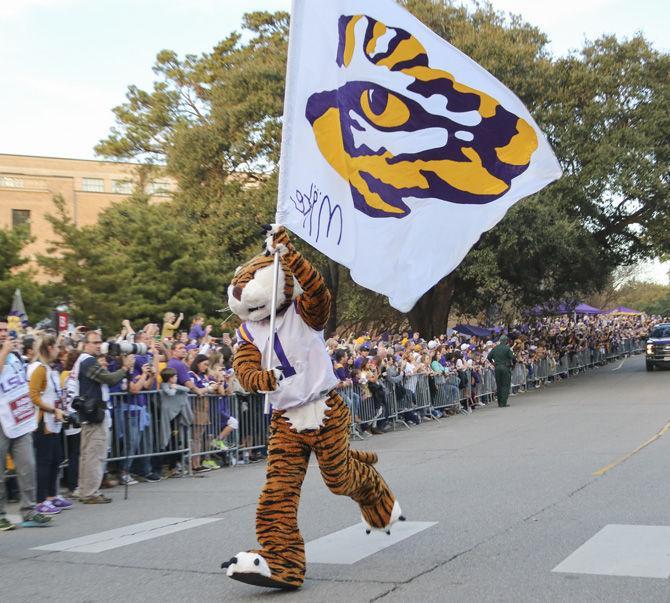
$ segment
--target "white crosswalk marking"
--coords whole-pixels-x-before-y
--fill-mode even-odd
[[[362,522],[312,541],[306,544],[306,555],[308,563],[337,564],[353,564],[362,559],[400,542],[424,530],[437,524],[437,522],[414,522],[407,521],[395,523],[392,527],[390,535],[379,531],[373,531],[370,535],[366,535]]]
[[[104,531],[86,536],[35,547],[34,550],[75,552],[80,553],[98,553],[112,549],[136,543],[222,520],[219,518],[187,518],[165,517],[115,529]]]
[[[553,572],[655,578],[667,579],[670,575],[670,526],[621,525],[611,524],[606,526],[553,569]]]

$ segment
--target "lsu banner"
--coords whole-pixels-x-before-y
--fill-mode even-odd
[[[546,139],[520,100],[494,77],[391,0],[294,0],[291,22],[278,202],[276,220],[326,255],[349,268],[354,282],[388,296],[391,306],[408,312],[423,293],[457,267],[479,236],[499,222],[513,204],[560,177],[562,171]]]

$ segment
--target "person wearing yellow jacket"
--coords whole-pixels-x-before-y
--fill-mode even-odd
[[[37,502],[36,511],[46,515],[54,515],[72,507],[74,503],[58,495],[58,479],[59,467],[62,460],[62,446],[61,435],[63,416],[63,407],[62,390],[58,373],[51,367],[58,357],[58,349],[55,336],[45,335],[38,344],[38,362],[31,366],[29,377],[29,395],[38,411],[38,426],[34,434],[34,442],[36,461],[37,492],[36,497]]]

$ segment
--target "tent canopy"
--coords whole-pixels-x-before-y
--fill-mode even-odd
[[[573,312],[573,306],[563,303],[556,303],[550,302],[543,305],[538,305],[532,308],[529,313],[536,316],[549,316],[569,314]]]
[[[581,303],[575,307],[574,311],[578,314],[582,314],[593,315],[602,314],[603,310],[596,308],[585,303]]]
[[[454,331],[455,331],[464,335],[480,337],[488,337],[492,335],[493,330],[489,328],[482,327],[474,325],[463,324],[459,324],[454,327]]]
[[[622,306],[617,307],[607,311],[607,314],[622,314],[639,315],[643,314],[643,312],[632,309]]]
[[[549,316],[568,315],[573,313],[591,315],[595,315],[604,313],[604,311],[584,303],[579,303],[579,304],[560,302],[562,303],[547,303],[549,304],[535,306],[530,312],[532,314],[538,316]]]

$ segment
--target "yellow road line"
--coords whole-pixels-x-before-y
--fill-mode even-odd
[[[591,475],[598,477],[603,475],[613,468],[626,461],[638,452],[663,436],[670,428],[670,420],[665,426],[649,439],[643,443],[630,453],[615,461],[598,470]]]

